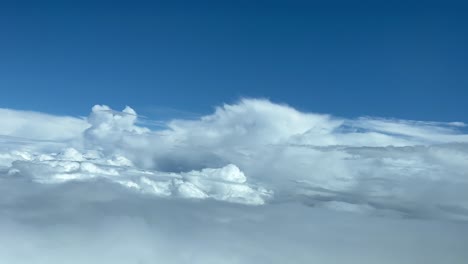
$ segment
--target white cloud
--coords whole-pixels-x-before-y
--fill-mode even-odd
[[[10,246],[13,252],[28,250],[37,254],[52,255],[52,263],[73,262],[153,263],[157,258],[166,263],[183,263],[188,261],[205,263],[309,263],[313,260],[322,263],[334,263],[330,255],[335,245],[326,244],[347,237],[339,248],[345,259],[361,263],[384,263],[381,258],[392,259],[388,247],[393,247],[408,263],[437,263],[451,257],[454,263],[467,257],[463,250],[443,247],[448,244],[466,243],[468,215],[468,137],[463,131],[465,124],[460,122],[444,123],[372,118],[345,119],[328,115],[300,112],[288,106],[275,104],[265,100],[246,99],[234,104],[227,104],[215,109],[214,113],[197,119],[168,121],[157,130],[142,127],[134,110],[127,106],[121,113],[106,106],[95,106],[87,119],[56,116],[0,108],[0,165],[1,195],[0,210],[4,227],[21,241],[30,241],[29,247]],[[102,256],[91,259],[79,253],[79,239],[95,241]],[[118,239],[112,250],[103,246],[116,234],[118,230],[135,243],[129,247]],[[411,235],[401,231],[409,228],[420,239],[436,239],[443,233],[441,241],[411,244]],[[80,230],[104,216],[104,227],[97,233]],[[66,240],[65,231],[73,238],[62,254],[47,251]],[[371,246],[376,252],[364,258],[345,248],[357,249]],[[53,235],[41,249],[42,223],[49,227]],[[20,261],[12,262],[15,253],[0,253],[0,260],[7,259],[8,263],[30,263],[27,257]],[[356,227],[356,231],[334,220],[334,216],[346,218]],[[433,247],[431,258],[425,259],[420,254],[425,247]],[[454,220],[462,221],[460,235],[455,232]],[[209,237],[202,243],[197,243],[198,231]],[[124,219],[115,224],[110,219],[114,215]],[[365,242],[355,240],[363,233],[367,235]],[[411,218],[424,226],[414,225],[404,218]],[[50,228],[55,221],[63,223],[62,227]],[[8,239],[0,239],[0,247],[9,244]],[[415,250],[406,252],[405,244]],[[164,232],[158,225],[164,226],[170,231]],[[184,249],[175,255],[169,251]],[[74,256],[73,260],[65,259],[68,255]],[[325,241],[315,237],[318,233]]]
[[[213,114],[194,120],[175,120],[167,122],[167,129],[152,131],[137,124],[138,114],[128,106],[120,113],[105,106],[95,105],[85,125],[83,119],[4,110],[9,124],[21,124],[17,119],[30,121],[32,142],[11,145],[9,150],[2,153],[2,162],[11,174],[27,175],[42,182],[58,182],[106,177],[136,190],[168,196],[221,200],[261,205],[268,199],[279,201],[293,199],[317,206],[338,203],[372,208],[371,212],[391,210],[397,214],[414,217],[468,218],[465,214],[453,215],[442,208],[468,209],[468,198],[465,194],[446,195],[459,186],[467,187],[468,157],[467,135],[457,131],[463,123],[442,123],[369,118],[350,120],[326,115],[300,112],[288,106],[275,104],[265,100],[245,99],[236,104],[219,106]],[[10,137],[23,137],[23,129],[11,129],[12,125],[5,134]],[[47,137],[54,140],[54,146],[34,141]],[[47,136],[49,130],[55,136]]]
[[[62,140],[71,139],[83,132],[89,125],[86,121],[80,118],[61,116],[55,116],[41,113],[25,111],[20,111],[0,108],[0,115],[1,119],[0,130],[0,135],[4,137],[7,136],[37,140]]]

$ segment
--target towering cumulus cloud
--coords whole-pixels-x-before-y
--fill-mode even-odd
[[[190,120],[172,120],[155,130],[144,126],[147,119],[140,120],[135,110],[127,106],[121,112],[96,104],[87,118],[55,116],[39,113],[0,109],[0,262],[13,263],[333,263],[462,263],[468,259],[465,246],[468,242],[468,136],[465,123],[445,123],[373,118],[345,119],[328,115],[300,112],[288,106],[275,104],[266,100],[244,99],[237,103],[216,108],[213,114]]]

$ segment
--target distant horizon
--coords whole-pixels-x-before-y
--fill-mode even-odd
[[[400,121],[423,122],[438,124],[445,124],[462,129],[468,127],[468,123],[456,120],[451,121],[449,120],[420,120],[391,117],[367,115],[355,116],[341,116],[330,113],[323,112],[309,111],[303,109],[297,108],[293,105],[282,102],[273,101],[267,98],[244,97],[228,102],[224,102],[206,107],[203,112],[192,112],[165,106],[134,107],[130,105],[117,106],[108,104],[101,104],[99,103],[90,105],[87,110],[79,114],[56,113],[54,112],[39,111],[28,109],[20,109],[4,107],[0,107],[0,109],[46,114],[57,116],[81,118],[86,118],[93,106],[100,105],[108,106],[112,109],[123,109],[128,106],[138,111],[138,119],[150,121],[167,121],[180,119],[195,120],[211,114],[217,109],[226,105],[234,105],[246,100],[258,100],[267,101],[279,105],[290,107],[300,112],[313,114],[328,115],[335,118],[351,120],[365,118]],[[119,110],[112,110],[119,114]]]

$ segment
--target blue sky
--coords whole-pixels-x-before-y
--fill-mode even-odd
[[[31,110],[70,115],[86,115],[93,104],[107,104],[118,109],[129,104],[140,113],[154,117],[169,109],[199,113],[211,113],[212,107],[225,102],[230,103],[242,97],[261,97],[288,104],[305,111],[322,112],[347,117],[367,115],[422,120],[449,121],[467,121],[468,81],[468,6],[460,2],[438,1],[280,1],[89,1],[38,1],[31,3],[20,1],[2,2],[0,6],[0,107]]]

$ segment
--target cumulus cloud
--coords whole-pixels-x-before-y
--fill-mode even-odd
[[[468,257],[456,244],[466,242],[468,214],[468,135],[464,132],[465,124],[460,122],[447,123],[373,118],[348,119],[321,114],[300,112],[291,107],[257,99],[245,99],[235,103],[217,107],[212,114],[195,119],[180,119],[168,121],[154,131],[143,126],[136,111],[127,106],[123,111],[115,111],[107,106],[95,105],[87,118],[66,117],[5,109],[0,109],[0,177],[2,189],[0,208],[6,233],[11,231],[21,241],[30,241],[29,247],[11,246],[8,239],[0,239],[0,244],[7,245],[13,250],[0,256],[12,263],[27,263],[31,259],[13,262],[14,256],[22,250],[38,253],[55,247],[67,239],[63,234],[70,233],[73,239],[63,253],[53,255],[54,263],[71,262],[65,256],[74,255],[77,262],[152,263],[159,258],[165,263],[183,263],[195,258],[194,263],[260,263],[309,262],[333,263],[331,240],[344,241],[340,248],[350,263],[385,263],[381,257],[392,258],[386,248],[409,243],[414,238],[435,239],[442,233],[441,241],[421,243],[408,253],[403,246],[394,248],[413,263],[439,263],[440,259],[457,261]],[[91,260],[77,251],[80,240],[92,240],[99,244],[109,243],[118,230],[135,243],[130,248],[122,241],[112,247],[114,251],[95,245],[104,255]],[[345,250],[373,246],[376,253],[363,258]],[[44,224],[54,235],[41,246]],[[432,257],[427,259],[420,256],[424,247],[434,248]],[[194,240],[201,232],[208,237],[202,244]],[[352,230],[334,217],[354,223]],[[82,227],[97,228],[99,232],[89,231],[81,232]],[[366,241],[355,241],[362,234],[366,235]],[[289,232],[277,230],[281,226],[286,226]],[[414,237],[401,231],[411,229]],[[254,240],[247,239],[246,234],[254,234]],[[176,255],[167,252],[184,249]],[[96,221],[106,225],[102,228],[95,225]],[[321,227],[339,232],[324,232]],[[441,245],[456,245],[449,250]],[[455,235],[455,228],[465,235]],[[307,245],[314,245],[313,253]],[[64,226],[54,227],[55,222]]]
[[[396,214],[414,217],[467,218],[464,210],[468,210],[468,196],[457,190],[467,186],[468,160],[468,136],[461,131],[463,123],[444,123],[372,118],[347,119],[320,114],[300,112],[288,106],[275,104],[265,100],[246,99],[234,104],[217,107],[213,114],[192,120],[174,120],[167,122],[166,129],[151,130],[137,124],[138,114],[128,106],[120,112],[105,106],[96,105],[87,119],[51,116],[43,114],[2,110],[8,125],[1,131],[10,138],[23,138],[25,129],[31,131],[28,142],[21,144],[10,144],[9,150],[2,153],[2,162],[9,174],[25,175],[40,182],[58,182],[104,177],[135,190],[166,196],[224,200],[252,204],[263,204],[267,201],[295,200],[313,206],[339,208],[366,208],[377,213],[390,211]],[[54,142],[33,141],[48,138]]]

